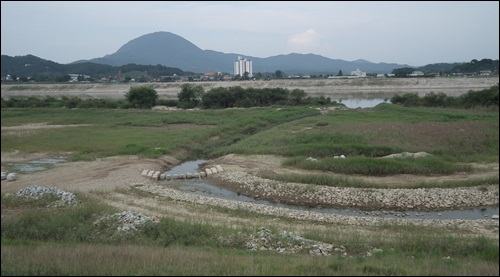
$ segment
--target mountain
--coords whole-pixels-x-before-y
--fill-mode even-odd
[[[155,32],[138,37],[128,42],[114,53],[98,58],[77,61],[72,63],[90,62],[116,66],[132,63],[146,65],[162,65],[188,71],[201,73],[208,72],[223,72],[232,73],[234,61],[240,56],[252,61],[254,74],[258,72],[274,72],[279,69],[287,74],[335,74],[340,70],[348,72],[358,69],[368,73],[389,73],[396,68],[407,67],[409,66],[391,63],[374,63],[364,60],[358,60],[351,62],[338,59],[332,59],[314,54],[300,54],[294,53],[261,58],[234,53],[224,53],[211,50],[203,50],[187,40],[175,34],[168,32]]]
[[[176,75],[181,76],[193,76],[194,72],[187,72],[183,71],[178,68],[172,68],[161,65],[145,65],[129,64],[118,66],[114,66],[89,62],[84,62],[68,64],[60,64],[31,55],[10,57],[6,55],[1,55],[1,75],[4,79],[8,75],[17,77],[26,78],[36,81],[64,81],[64,75],[73,74],[89,75],[94,79],[106,78],[116,76],[120,71],[123,75],[123,77],[130,76],[137,79],[137,76],[143,76],[146,71],[147,75],[153,78]]]

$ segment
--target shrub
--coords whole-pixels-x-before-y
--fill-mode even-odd
[[[145,86],[140,86],[142,87],[138,87],[130,88],[130,89],[125,95],[127,99],[134,107],[143,108],[150,108],[154,106],[158,100],[158,96],[157,92],[153,88]]]

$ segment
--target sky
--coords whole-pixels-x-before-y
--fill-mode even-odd
[[[24,1],[1,1],[1,54],[12,56],[32,55],[59,63],[66,64],[79,60],[96,58],[115,53],[124,44],[143,35],[161,31],[170,32],[182,37],[202,49],[261,58],[292,53],[315,54],[329,58],[350,61],[362,59],[375,63],[394,63],[413,66],[420,66],[437,63],[469,62],[473,59],[499,59],[499,1],[403,1],[399,2],[387,1],[174,1]]]

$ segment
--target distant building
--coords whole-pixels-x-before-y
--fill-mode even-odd
[[[82,78],[83,78],[83,80],[89,79],[90,77],[89,75],[75,74],[66,74],[70,76],[70,78],[69,82],[77,82],[79,81],[79,77]]]
[[[424,73],[421,71],[413,71],[412,73],[407,76],[409,76],[413,77],[424,76]]]
[[[237,60],[234,63],[234,76],[244,76],[246,71],[248,73],[248,77],[253,77],[253,73],[252,62],[251,60],[244,59],[239,56]]]
[[[332,76],[329,76],[328,79],[350,79],[359,78],[363,78],[367,77],[366,72],[363,72],[359,69],[358,69],[354,71],[351,71],[351,75]]]
[[[204,72],[203,79],[208,80],[214,80],[218,78],[220,74],[220,72],[206,72],[205,74]]]
[[[364,77],[366,77],[366,72],[359,71],[361,70],[359,69],[358,69],[354,71],[351,71],[351,76]]]
[[[395,77],[395,74],[389,73],[391,74],[380,74],[380,73],[375,76],[377,77],[383,77],[381,78],[386,77]]]

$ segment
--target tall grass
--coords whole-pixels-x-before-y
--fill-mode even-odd
[[[101,215],[115,212],[86,198],[79,206],[58,209],[44,208],[23,210],[19,216],[2,217],[2,236],[1,267],[2,275],[53,275],[57,276],[84,275],[252,275],[452,275],[498,275],[498,261],[499,255],[498,242],[484,237],[449,234],[438,228],[414,226],[377,226],[378,233],[370,235],[359,230],[354,232],[343,231],[343,226],[331,226],[325,229],[315,227],[301,236],[306,238],[330,243],[343,250],[333,252],[331,257],[314,256],[307,253],[299,254],[280,254],[274,251],[249,251],[246,247],[246,239],[257,230],[240,226],[231,228],[192,221],[179,221],[163,216],[158,224],[147,224],[129,236],[115,237],[115,229],[96,228],[94,223]],[[5,202],[2,196],[2,210],[16,205],[13,201]]]
[[[263,178],[282,182],[291,183],[311,184],[314,185],[338,187],[365,188],[404,188],[408,189],[429,188],[445,188],[468,187],[478,187],[484,185],[491,185],[499,183],[499,178],[495,177],[461,180],[455,180],[436,182],[403,183],[399,184],[395,184],[377,183],[365,181],[359,178],[332,176],[328,174],[321,173],[299,174],[281,174],[266,172],[258,174]]]
[[[150,276],[230,276],[353,276],[394,275],[403,276],[495,276],[498,272],[498,263],[481,261],[471,258],[460,258],[410,255],[395,250],[387,249],[370,257],[319,257],[299,255],[286,255],[262,252],[251,252],[240,250],[216,250],[204,248],[176,246],[170,247],[151,247],[136,245],[70,245],[50,246],[45,245],[35,248],[22,246],[2,248],[2,276],[14,275],[31,276],[35,275],[68,276],[123,276],[127,275]]]
[[[402,174],[427,175],[427,176],[440,174],[445,175],[457,172],[468,172],[472,171],[471,165],[457,164],[444,161],[434,157],[414,158],[395,158],[377,159],[366,157],[355,157],[342,159],[340,158],[326,158],[316,161],[311,161],[304,157],[292,157],[284,160],[283,165],[288,166],[292,166],[310,170],[319,170],[323,171],[347,174],[356,174],[374,176],[384,176]]]

